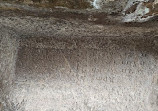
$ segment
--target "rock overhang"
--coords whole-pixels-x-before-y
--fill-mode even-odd
[[[157,16],[157,0],[128,0],[130,1],[124,0],[83,0],[74,0],[76,1],[70,0],[63,1],[57,0],[48,1],[46,0],[34,1],[30,0],[24,1],[18,0],[20,1],[14,1],[2,2],[0,3],[1,9],[5,9],[6,10],[10,9],[15,10],[15,9],[22,10],[20,9],[28,10],[36,12],[40,12],[41,10],[45,11],[49,11],[55,8],[61,8],[71,10],[81,10],[79,11],[86,10],[93,10],[107,13],[108,14],[114,14],[114,15],[118,14],[122,16],[121,22],[145,22],[154,18]]]

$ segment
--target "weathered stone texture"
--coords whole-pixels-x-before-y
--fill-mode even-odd
[[[105,11],[112,13],[120,13],[124,8],[126,4],[127,0],[16,0],[18,1],[14,0],[7,0],[9,1],[5,3],[12,3],[12,5],[22,3],[22,4],[26,4],[31,6],[40,7],[51,8],[62,7],[72,9],[97,9]],[[0,0],[3,1],[7,1],[5,0]],[[2,4],[1,2],[0,4]]]
[[[124,38],[102,38],[104,37],[96,38],[45,38],[42,37],[38,38],[27,38],[21,39],[17,62],[16,75],[15,80],[13,102],[23,103],[20,107],[24,107],[26,111],[75,111],[144,111],[157,111],[158,106],[157,103],[158,92],[157,88],[158,76],[158,52],[156,42],[156,38],[137,38],[133,37],[128,39]]]
[[[22,10],[20,11],[1,11],[0,16],[0,22],[1,26],[0,31],[0,71],[1,76],[0,85],[1,89],[0,104],[2,111],[157,111],[158,107],[158,74],[158,37],[157,22],[149,22],[142,24],[122,24],[117,22],[117,20],[112,21],[111,18],[115,18],[118,16],[106,15],[99,17],[95,16],[100,12],[86,12],[78,11],[74,12],[69,10],[61,10],[57,9],[58,11],[47,12],[47,11],[32,12]],[[99,22],[104,17],[111,23],[105,22],[106,23]],[[98,22],[92,20],[95,18]]]
[[[12,106],[13,103],[12,102],[10,99],[12,91],[13,81],[15,74],[15,64],[17,52],[18,44],[17,39],[17,35],[11,30],[9,30],[9,28],[4,26],[0,26],[0,110],[3,111],[12,111],[14,110]]]
[[[144,22],[150,20],[154,18],[157,18],[158,12],[158,6],[157,2],[158,4],[157,0],[129,0],[124,10],[124,14],[125,14],[123,21],[126,22]]]

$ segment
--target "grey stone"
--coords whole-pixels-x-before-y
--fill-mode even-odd
[[[0,107],[2,111],[157,111],[158,107],[157,103],[158,89],[158,38],[157,36],[158,32],[156,22],[141,24],[122,24],[117,21],[116,17],[109,15],[104,17],[112,23],[99,23],[95,21],[89,21],[87,15],[90,15],[100,20],[102,19],[94,15],[100,12],[77,12],[74,14],[79,14],[76,18],[68,16],[73,15],[73,11],[69,12],[69,15],[63,15],[68,12],[61,10],[59,15],[64,16],[64,18],[55,16],[56,11],[47,14],[45,17],[43,13],[44,12],[38,13],[23,11],[19,12],[13,11],[5,11],[1,12],[0,23],[0,78]]]

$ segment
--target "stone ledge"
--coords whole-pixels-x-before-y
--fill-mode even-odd
[[[144,23],[122,23],[120,22],[121,16],[117,15],[106,15],[108,14],[102,12],[86,11],[74,11],[62,10],[54,9],[53,12],[47,12],[39,13],[21,10],[22,11],[14,10],[2,11],[2,13],[0,13],[0,24],[4,26],[9,27],[22,37],[29,37],[34,36],[38,37],[42,36],[49,37],[133,37],[131,36],[139,37],[146,36],[150,37],[157,36],[158,34],[158,25],[157,21],[151,21]]]

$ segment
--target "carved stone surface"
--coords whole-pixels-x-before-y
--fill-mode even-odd
[[[52,38],[45,38],[41,37],[39,38],[26,38],[20,40],[20,44],[16,66],[16,74],[14,87],[12,91],[13,96],[12,101],[22,107],[27,111],[158,111],[158,89],[157,85],[158,81],[158,48],[155,40],[158,38],[147,38],[141,39],[133,37],[128,39],[122,38],[117,39],[100,37],[100,38]]]
[[[158,111],[158,68],[158,26],[157,22],[149,22],[141,24],[124,24],[120,23],[115,19],[119,16],[107,15],[104,13],[89,11],[76,11],[61,9],[54,9],[53,11],[43,10],[13,10],[0,10],[0,91],[0,110],[5,111]]]

